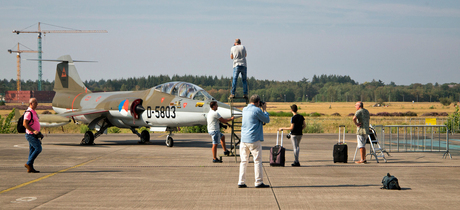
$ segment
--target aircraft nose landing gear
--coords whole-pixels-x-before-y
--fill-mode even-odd
[[[174,143],[173,139],[170,135],[172,134],[168,135],[167,134],[166,141],[166,146],[169,147],[173,147]]]

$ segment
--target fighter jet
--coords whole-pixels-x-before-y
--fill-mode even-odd
[[[140,134],[136,129],[143,127],[147,127],[151,131],[165,131],[170,133],[166,136],[166,145],[171,148],[174,144],[172,136],[172,132],[178,130],[178,127],[187,126],[206,125],[206,116],[210,109],[209,103],[216,100],[200,86],[190,83],[177,81],[161,84],[147,90],[137,91],[91,92],[84,84],[81,80],[74,65],[74,60],[68,55],[64,55],[55,60],[43,60],[58,62],[56,70],[54,89],[56,93],[52,103],[53,110],[60,116],[70,118],[76,121],[87,124],[89,128],[97,130],[97,132],[87,131],[84,136],[80,144],[90,145],[94,144],[94,140],[105,132],[109,127],[128,128],[140,138],[140,143],[146,143],[150,141],[150,132],[144,129]],[[240,109],[232,108],[226,104],[218,101],[218,112],[224,118],[230,118],[232,115],[236,117],[241,117],[242,113]]]

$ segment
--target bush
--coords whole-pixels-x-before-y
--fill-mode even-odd
[[[91,130],[89,128],[86,124],[82,124],[81,126],[80,124],[80,133],[86,133],[86,132]]]
[[[181,127],[181,131],[180,129],[179,133],[207,133],[207,125],[198,125],[196,126],[191,126],[185,127]]]
[[[414,112],[409,111],[405,113],[404,116],[416,116],[418,115]]]
[[[332,116],[342,116],[338,113],[334,113],[332,114],[330,115]]]
[[[290,112],[285,112],[281,111],[279,112],[269,112],[269,115],[272,116],[288,117],[292,117],[292,113]]]
[[[311,122],[306,122],[306,127],[303,131],[303,133],[324,133],[324,130],[323,132],[322,128],[321,124],[316,122],[310,123]]]
[[[452,99],[448,98],[439,98],[440,103],[445,106],[449,106],[452,102]]]
[[[442,112],[438,114],[440,115],[438,116],[449,116],[447,112]]]
[[[120,133],[121,132],[120,128],[116,127],[111,127],[107,129],[107,132],[110,133]]]
[[[423,116],[438,116],[440,115],[436,112],[428,112],[430,113],[425,113],[421,115]]]
[[[150,133],[150,129],[146,127],[142,127],[138,129],[139,134],[140,133],[145,130],[149,131]]]
[[[0,101],[0,106],[2,106],[6,105],[5,101]]]
[[[46,110],[41,113],[43,114],[52,114],[50,111]]]
[[[320,117],[321,115],[325,115],[317,112],[313,112],[309,114],[311,115],[309,116],[314,117]]]
[[[2,118],[0,114],[0,133],[4,133],[5,134],[9,133],[13,133],[15,129],[12,130],[11,127],[11,121],[14,116],[15,109],[13,109],[8,115],[6,118]]]

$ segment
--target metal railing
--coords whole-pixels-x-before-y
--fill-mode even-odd
[[[373,127],[376,129],[376,133],[380,133],[378,138],[384,150],[388,152],[444,152],[443,158],[447,158],[447,154],[452,160],[452,157],[449,151],[449,128],[445,125],[377,125]]]
[[[426,119],[429,118],[435,118],[436,120],[437,125],[444,125],[445,123],[448,119],[448,117],[432,117],[426,116],[428,117],[411,117],[409,120],[409,124],[412,125],[426,125]]]

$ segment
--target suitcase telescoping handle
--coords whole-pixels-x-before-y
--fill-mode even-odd
[[[342,141],[343,139],[343,144],[345,144],[345,125],[339,125],[339,135],[338,133],[339,137],[338,135],[339,139],[338,137],[338,143],[342,143],[340,142],[341,136],[340,138],[341,135],[341,131],[343,127],[343,136]]]
[[[283,131],[281,131],[281,145],[279,146],[282,146],[283,142]],[[279,133],[279,131],[277,131],[277,136],[276,145],[278,145]]]

